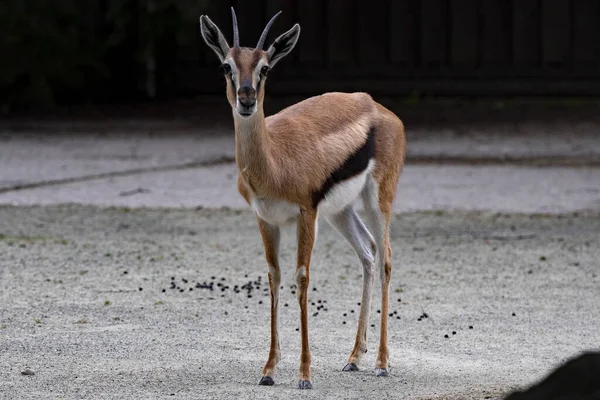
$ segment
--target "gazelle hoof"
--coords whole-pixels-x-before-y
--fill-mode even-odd
[[[376,368],[375,371],[376,376],[379,377],[387,377],[389,374],[387,369],[385,368]]]
[[[357,365],[353,363],[348,363],[343,369],[343,371],[347,372],[352,371],[359,371],[359,369]]]
[[[301,390],[308,389],[312,389],[313,387],[311,382],[307,380],[299,380],[298,384],[298,388]]]
[[[274,385],[274,381],[272,377],[268,376],[263,376],[260,381],[259,384],[259,385],[263,385],[270,386]]]

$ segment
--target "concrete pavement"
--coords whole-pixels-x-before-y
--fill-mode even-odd
[[[0,203],[19,205],[70,203],[102,205],[168,207],[246,207],[235,191],[234,139],[228,120],[197,126],[189,122],[177,121],[106,121],[102,123],[31,123],[25,130],[6,125],[0,133]],[[594,124],[584,122],[550,126],[524,122],[520,125],[466,126],[430,130],[423,127],[408,128],[408,158],[395,208],[398,212],[438,209],[466,209],[511,212],[566,212],[576,210],[598,210],[600,206],[600,138]]]

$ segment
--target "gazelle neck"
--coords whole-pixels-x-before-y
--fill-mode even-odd
[[[262,187],[269,182],[273,170],[272,165],[272,158],[270,155],[270,143],[266,127],[266,123],[263,108],[258,106],[258,110],[251,116],[246,118],[242,117],[234,110],[233,113],[236,143],[236,160],[240,173],[253,191],[260,192]]]

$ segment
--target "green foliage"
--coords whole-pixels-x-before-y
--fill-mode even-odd
[[[154,86],[167,82],[174,73],[174,64],[164,57],[173,57],[179,48],[192,46],[195,42],[197,33],[197,19],[208,2],[200,0],[5,0],[0,3],[0,50],[3,60],[0,64],[0,104],[5,110],[15,107],[35,108],[48,107],[73,100],[92,101],[112,99],[119,95],[118,91],[137,91],[145,93],[150,78]]]

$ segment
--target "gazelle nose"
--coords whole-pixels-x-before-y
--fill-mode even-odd
[[[256,102],[256,90],[251,86],[242,86],[238,91],[238,100],[240,104],[246,107],[252,107]]]

